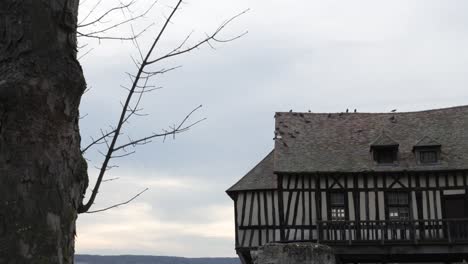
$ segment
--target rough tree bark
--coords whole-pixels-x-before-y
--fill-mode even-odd
[[[86,86],[80,65],[76,58],[76,29],[78,6],[78,0],[0,0],[0,263],[73,263],[75,228],[78,207],[81,203],[87,184],[86,164],[80,152],[80,138],[78,126],[78,109],[81,97]]]

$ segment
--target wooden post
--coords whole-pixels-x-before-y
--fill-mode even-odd
[[[381,243],[383,246],[385,242],[385,238],[384,231],[386,234],[385,225],[387,222],[388,221],[383,221],[381,224],[381,232],[382,234],[381,239]]]
[[[283,194],[284,196],[283,187],[283,177],[280,173],[280,175],[278,175],[278,200],[279,206],[278,204],[279,209],[279,213],[280,235],[280,241],[285,241],[285,235],[284,224],[285,226],[284,219],[284,211]]]
[[[318,221],[317,219],[317,243],[321,243],[320,242],[322,239],[322,232],[321,227],[322,221]]]
[[[351,226],[351,222],[349,221],[347,221],[348,237],[348,244],[351,245],[352,243],[352,237]]]
[[[447,225],[446,224],[447,230],[448,242],[451,243],[452,243],[451,233],[450,230],[451,232],[450,227],[450,221],[446,221]]]

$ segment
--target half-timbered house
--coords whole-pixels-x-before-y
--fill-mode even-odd
[[[251,256],[258,247],[268,242],[310,241],[331,245],[342,262],[445,262],[460,261],[468,258],[468,106],[457,107],[416,112],[398,113],[311,113],[277,112],[275,118],[275,139],[274,149],[250,171],[226,192],[234,200],[235,216],[235,243],[237,252],[243,263],[252,263]]]

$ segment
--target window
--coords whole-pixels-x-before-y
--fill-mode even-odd
[[[332,221],[346,220],[345,201],[345,197],[344,193],[334,192],[330,193],[329,197],[330,205],[330,217]]]
[[[392,220],[405,220],[409,219],[409,215],[408,208],[406,207],[389,207],[389,219]]]
[[[373,154],[373,158],[376,163],[380,165],[393,165],[397,162],[399,143],[392,139],[389,135],[382,131],[382,134],[374,141],[370,144],[370,149]]]
[[[423,150],[425,151],[420,151],[419,154],[420,158],[420,162],[424,164],[433,163],[437,163],[438,159],[437,156],[437,152],[434,150]]]
[[[373,148],[374,160],[375,161],[379,164],[394,164],[397,160],[398,147],[380,147],[378,148]]]
[[[334,221],[345,220],[345,210],[344,208],[340,208],[332,207],[331,210],[331,220]]]
[[[431,165],[438,164],[440,160],[441,154],[441,143],[432,138],[428,137],[429,136],[425,136],[420,140],[419,140],[413,148],[413,152],[415,153],[416,162],[421,165]]]
[[[440,147],[417,147],[416,150],[416,156],[418,163],[423,165],[426,164],[436,164],[440,161],[439,160]]]
[[[376,151],[376,161],[380,164],[386,164],[393,163],[395,159],[394,156],[394,151],[391,149],[381,149]]]
[[[391,192],[387,194],[388,217],[389,220],[408,220],[409,218],[409,198],[408,193],[404,192]]]

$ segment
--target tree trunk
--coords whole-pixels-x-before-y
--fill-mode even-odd
[[[0,263],[73,263],[75,228],[78,207],[81,203],[87,183],[86,164],[80,152],[80,138],[78,126],[80,100],[86,86],[80,65],[76,59],[76,32],[78,0],[0,0]]]

